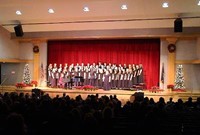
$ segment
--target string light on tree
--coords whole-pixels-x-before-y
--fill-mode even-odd
[[[23,83],[26,84],[30,84],[31,80],[30,73],[29,65],[27,63],[24,68],[23,77]]]
[[[185,82],[183,70],[183,66],[182,65],[178,65],[176,71],[175,80],[175,84],[174,89],[185,89]]]

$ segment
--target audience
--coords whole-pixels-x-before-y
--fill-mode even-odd
[[[11,113],[6,117],[5,126],[3,130],[3,134],[6,135],[25,135],[27,134],[26,123],[25,125],[24,119],[22,115],[14,112],[15,113]]]
[[[84,101],[79,94],[75,99],[71,98],[64,92],[62,97],[56,96],[55,98],[51,98],[48,94],[44,94],[39,97],[33,93],[32,95],[22,93],[18,94],[14,92],[8,93],[0,94],[0,132],[4,135],[14,134],[17,135],[29,135],[62,134],[67,132],[80,133],[78,132],[87,133],[90,131],[98,131],[98,133],[128,133],[131,131],[137,135],[149,133],[169,135],[172,134],[200,134],[200,112],[200,99],[198,96],[197,101],[193,101],[192,97],[189,97],[185,103],[180,99],[175,103],[171,97],[166,103],[163,97],[160,97],[159,101],[155,102],[152,98],[145,97],[142,101],[141,99],[137,101],[137,99],[133,102],[128,101],[123,107],[116,95],[98,97],[100,95],[88,95]]]

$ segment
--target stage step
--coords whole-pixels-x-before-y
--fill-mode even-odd
[[[14,86],[6,86],[2,85],[4,86],[0,86],[0,93],[11,92],[16,92],[16,87]]]

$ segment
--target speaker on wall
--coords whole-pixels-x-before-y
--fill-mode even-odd
[[[174,32],[182,32],[183,26],[183,22],[181,18],[177,18],[174,22]]]
[[[17,36],[18,37],[22,37],[24,35],[22,27],[22,25],[20,24],[14,27],[16,37]]]

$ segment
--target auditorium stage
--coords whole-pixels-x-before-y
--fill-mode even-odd
[[[194,101],[196,101],[196,97],[200,97],[200,93],[192,93],[191,91],[181,92],[175,92],[167,90],[161,91],[153,92],[149,90],[138,91],[136,90],[113,90],[115,89],[109,90],[107,91],[102,89],[92,90],[88,90],[74,89],[76,88],[70,89],[57,88],[41,87],[33,87],[17,88],[14,86],[4,86],[2,87],[1,88],[1,93],[8,92],[27,93],[31,94],[33,89],[36,88],[40,90],[45,94],[49,94],[50,97],[54,97],[58,95],[61,97],[63,94],[64,92],[72,98],[74,98],[79,95],[84,99],[89,95],[94,95],[98,94],[100,96],[98,97],[106,95],[108,96],[112,95],[116,95],[119,100],[121,100],[123,106],[127,101],[128,101],[132,102],[134,99],[133,94],[137,92],[142,92],[144,93],[144,97],[152,98],[156,101],[158,101],[160,97],[162,97],[166,100],[164,101],[168,101],[171,96],[175,102],[176,101],[180,98],[184,100],[182,101],[186,101],[190,96],[193,97]]]

